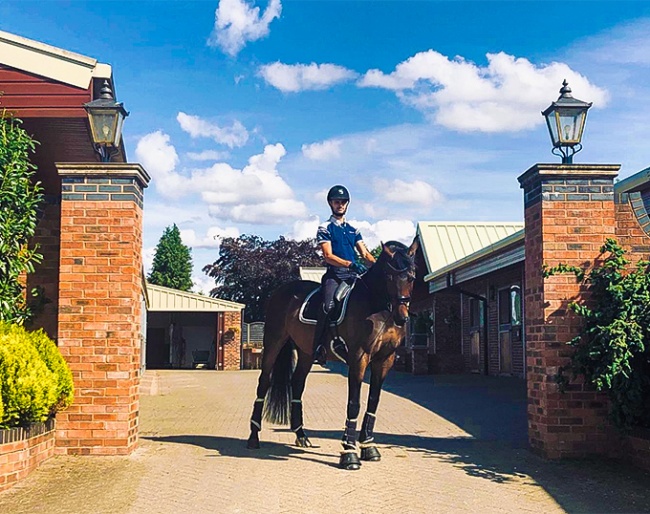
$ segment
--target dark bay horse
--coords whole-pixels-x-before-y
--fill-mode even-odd
[[[370,388],[366,411],[359,436],[362,460],[380,461],[380,454],[374,443],[373,432],[382,384],[394,361],[396,349],[405,335],[405,325],[409,315],[408,307],[415,277],[414,255],[418,246],[417,237],[408,248],[401,243],[392,241],[383,245],[381,254],[370,270],[358,279],[350,295],[344,320],[334,330],[347,343],[348,385],[347,417],[342,442],[343,448],[339,465],[345,469],[359,469],[361,463],[357,451],[357,419],[359,415],[361,386],[367,367],[371,369]],[[303,447],[312,446],[303,426],[302,396],[307,376],[312,366],[314,326],[300,321],[300,311],[305,299],[319,284],[309,281],[295,281],[283,285],[273,292],[267,303],[262,364],[250,427],[251,431],[247,444],[248,449],[260,448],[259,437],[263,417],[271,423],[290,426],[296,435],[296,445]],[[293,362],[294,348],[297,354],[297,362]]]

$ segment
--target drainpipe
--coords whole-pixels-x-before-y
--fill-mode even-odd
[[[449,272],[446,277],[447,288],[453,291],[455,291],[481,301],[483,310],[483,317],[484,321],[483,326],[484,352],[484,373],[487,377],[489,374],[489,367],[488,352],[489,348],[488,339],[488,298],[466,290],[454,284],[454,280],[453,273]],[[461,327],[462,325],[462,319],[461,321]]]

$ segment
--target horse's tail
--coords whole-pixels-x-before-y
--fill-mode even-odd
[[[264,419],[272,424],[281,425],[288,425],[290,416],[291,380],[293,372],[293,355],[294,345],[293,341],[288,340],[284,345],[280,351],[273,367],[271,375],[271,384],[266,396],[264,412]]]

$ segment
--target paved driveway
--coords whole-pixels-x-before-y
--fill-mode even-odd
[[[525,450],[525,392],[522,380],[472,376],[452,377],[418,377],[392,372],[379,408],[376,435],[384,458],[378,463],[365,463],[358,472],[346,472],[337,468],[346,401],[346,385],[342,367],[328,370],[316,370],[309,378],[304,399],[306,427],[318,448],[302,450],[292,446],[293,436],[287,429],[264,426],[261,450],[251,451],[244,449],[258,372],[168,371],[148,372],[143,383],[140,448],[130,457],[55,457],[16,487],[0,495],[0,513],[68,514],[73,513],[296,513],[549,512],[650,512],[649,475],[618,463],[589,461],[558,463],[543,461]]]

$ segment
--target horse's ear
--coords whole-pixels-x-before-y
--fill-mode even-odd
[[[390,247],[382,242],[381,241],[382,251],[385,253],[391,258],[393,257],[394,253],[395,252],[391,251]]]
[[[410,257],[414,256],[416,252],[419,247],[419,239],[417,235],[416,235],[414,239],[407,252]]]

